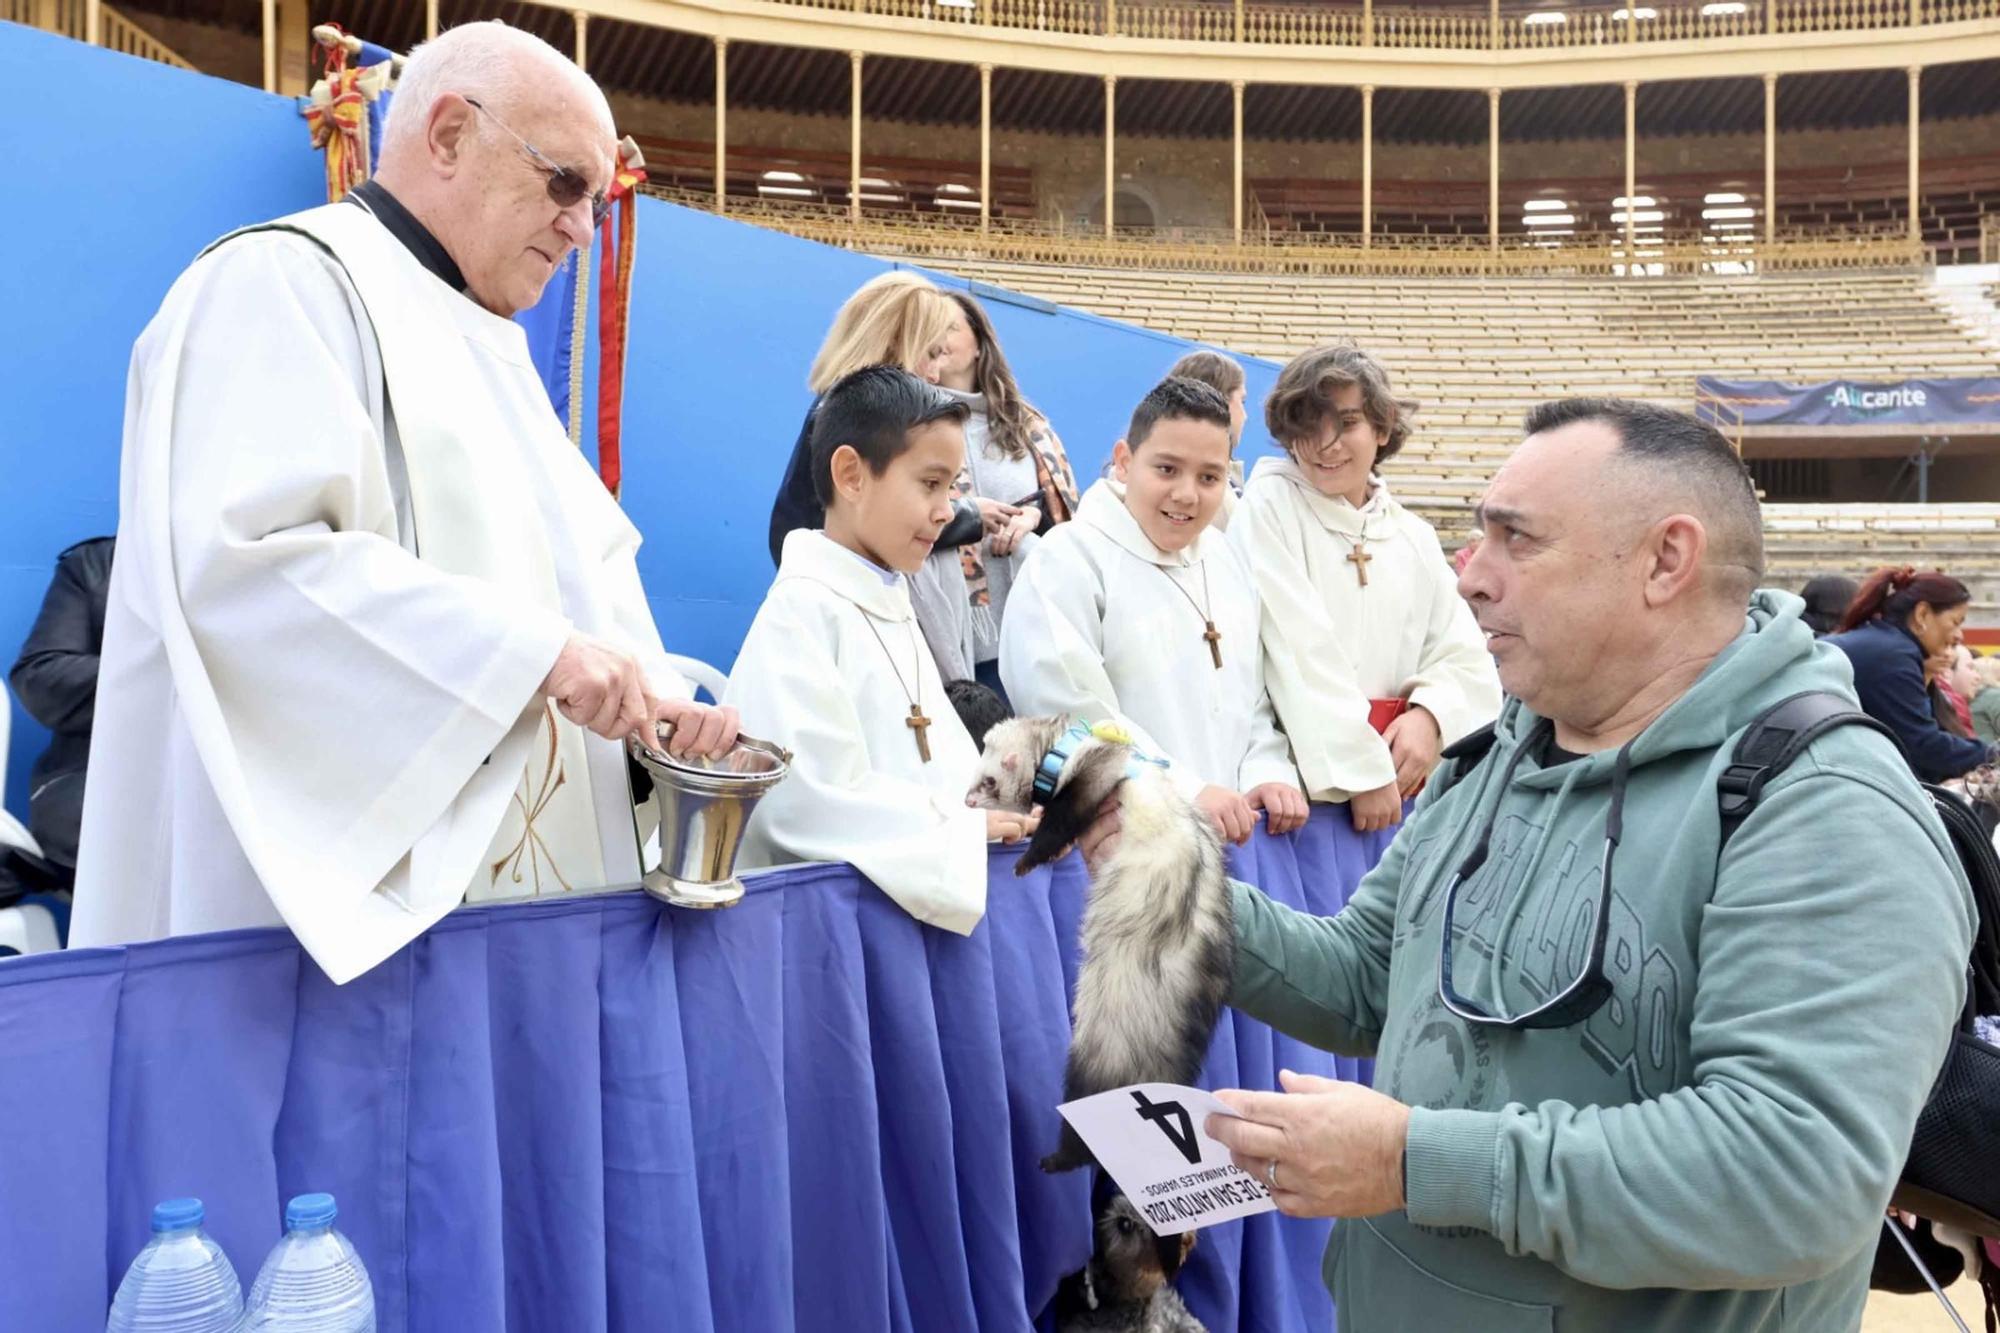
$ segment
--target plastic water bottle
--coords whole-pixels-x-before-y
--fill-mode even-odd
[[[244,1306],[237,1274],[217,1243],[201,1228],[206,1214],[200,1199],[184,1198],[162,1202],[153,1209],[151,1220],[152,1237],[133,1262],[116,1291],[106,1326],[107,1333],[237,1333]]]
[[[373,1293],[368,1275],[352,1244],[332,1226],[337,1214],[335,1199],[329,1193],[298,1195],[288,1203],[285,1213],[286,1234],[267,1258],[253,1284],[243,1328],[246,1333],[373,1333],[376,1327]]]

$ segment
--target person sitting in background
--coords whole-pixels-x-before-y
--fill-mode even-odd
[[[1166,379],[1145,395],[1113,453],[1116,477],[1095,483],[1081,500],[1078,517],[1040,542],[1023,569],[1002,633],[1002,672],[1013,707],[1026,716],[1064,714],[1089,723],[1114,722],[1131,733],[1139,749],[1172,762],[1171,780],[1233,843],[1246,843],[1261,810],[1271,833],[1285,833],[1306,823],[1308,806],[1264,686],[1257,592],[1246,565],[1220,535],[1207,531],[1224,494],[1229,448],[1227,403],[1217,391],[1194,380]]]
[[[8,682],[27,713],[52,733],[49,746],[35,763],[30,782],[29,829],[55,872],[68,881],[74,877],[101,646],[115,541],[110,537],[98,537],[73,545],[58,555],[55,573],[34,624],[11,671]]]
[[[1952,644],[1939,659],[1939,668],[1934,675],[1934,689],[1943,707],[1938,712],[1940,724],[1955,735],[1966,738],[1977,738],[1970,710],[1970,698],[1977,685],[1971,651],[1962,642]]]
[[[2000,660],[2000,656],[1987,655],[1975,657],[1973,671],[1973,693],[1970,700],[1971,719],[1976,739],[1990,744],[2000,742],[2000,687]]]
[[[1925,667],[1926,659],[1949,649],[1959,634],[1971,599],[1964,584],[1938,570],[1921,574],[1907,567],[1878,569],[1865,580],[1828,641],[1850,658],[1857,694],[1863,710],[1895,731],[1918,778],[1932,784],[1961,776],[1993,760],[1994,746],[1951,734],[1938,724],[1930,706]]]
[[[738,865],[748,869],[805,861],[847,861],[920,922],[969,935],[985,913],[988,838],[1020,839],[1035,827],[1032,816],[971,808],[963,803],[978,761],[978,749],[950,705],[935,661],[917,626],[908,586],[953,514],[953,483],[964,463],[964,404],[899,367],[874,365],[829,386],[812,421],[812,477],[826,526],[788,533],[778,574],[750,628],[724,694],[750,732],[788,748],[794,757],[789,776],[759,802],[745,829]]]
[[[1858,591],[1859,585],[1852,579],[1842,575],[1820,575],[1808,581],[1799,593],[1806,606],[1802,618],[1818,637],[1832,633]]]

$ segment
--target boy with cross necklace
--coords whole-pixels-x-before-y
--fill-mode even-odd
[[[1395,397],[1387,370],[1373,356],[1349,344],[1330,344],[1304,351],[1283,369],[1266,405],[1266,425],[1286,455],[1259,460],[1227,535],[1252,569],[1263,609],[1262,647],[1268,687],[1313,801],[1346,804],[1354,834],[1385,839],[1438,760],[1440,749],[1494,718],[1501,700],[1497,673],[1432,527],[1397,502],[1376,470],[1408,437],[1415,405]]]
[[[1008,695],[1021,715],[1063,713],[1089,723],[1114,722],[1130,732],[1141,751],[1171,760],[1170,778],[1233,843],[1245,842],[1261,813],[1270,832],[1286,833],[1304,823],[1308,805],[1263,685],[1257,595],[1246,568],[1212,525],[1226,492],[1231,439],[1229,402],[1215,388],[1192,379],[1168,377],[1145,396],[1113,454],[1113,477],[1095,483],[1081,500],[1074,520],[1043,537],[1017,577],[1001,629],[1001,673]]]
[[[977,749],[958,718],[912,612],[907,577],[920,568],[952,514],[953,482],[963,464],[965,405],[900,368],[878,365],[855,372],[828,389],[814,415],[810,447],[813,484],[826,513],[823,530],[797,529],[785,539],[779,571],[737,658],[726,694],[748,733],[783,745],[793,753],[791,773],[754,809],[737,863],[745,869],[801,861],[849,862],[921,922],[969,935],[984,914],[988,840],[1017,841],[1034,830],[1035,817],[967,808],[963,800],[977,766]]]

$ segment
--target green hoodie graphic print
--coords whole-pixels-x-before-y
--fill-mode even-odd
[[[1970,891],[1927,797],[1886,738],[1851,726],[1821,737],[1773,783],[1722,852],[1715,783],[1738,736],[1757,712],[1805,690],[1853,694],[1846,658],[1815,641],[1790,594],[1759,592],[1739,636],[1634,744],[1613,881],[1606,969],[1614,994],[1583,1023],[1539,1032],[1468,1025],[1441,1006],[1438,980],[1444,888],[1492,816],[1490,856],[1460,889],[1454,920],[1453,988],[1486,1011],[1519,1014],[1559,992],[1583,967],[1597,910],[1614,751],[1547,766],[1528,753],[1503,791],[1502,771],[1541,719],[1510,700],[1487,762],[1433,785],[1388,853],[1335,918],[1298,914],[1239,884],[1234,1006],[1320,1048],[1377,1058],[1375,1087],[1410,1105],[1405,1211],[1338,1224],[1324,1264],[1344,1333],[1525,1333],[1529,1330],[1703,1333],[1836,1333],[1857,1328],[1881,1218],[1963,1001],[1972,914]]]

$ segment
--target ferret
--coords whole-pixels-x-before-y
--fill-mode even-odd
[[[1055,1297],[1055,1333],[1206,1333],[1205,1328],[1189,1311],[1170,1283],[1195,1243],[1195,1232],[1156,1237],[1124,1194],[1113,1193],[1103,1177],[1094,1198],[1096,1218],[1094,1252],[1086,1267],[1062,1280]]]
[[[1173,788],[1160,766],[1134,762],[1131,746],[1099,735],[1080,742],[1058,776],[1054,794],[1044,801],[1040,824],[1015,869],[1019,875],[1060,856],[1093,822],[1102,803],[1115,792],[1120,800],[1122,835],[1118,848],[1094,876],[1081,927],[1082,960],[1074,996],[1073,1034],[1065,1071],[1066,1101],[1140,1082],[1193,1083],[1199,1072],[1231,980],[1234,961],[1233,910],[1219,837],[1208,819]],[[1024,812],[1034,803],[1035,773],[1070,725],[1066,717],[1042,717],[1005,721],[989,731],[968,804]],[[1070,1171],[1095,1160],[1066,1122],[1059,1147],[1040,1163],[1046,1172]]]

